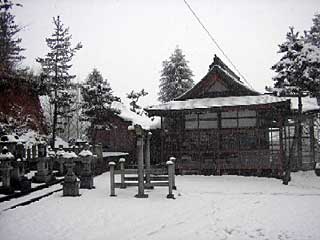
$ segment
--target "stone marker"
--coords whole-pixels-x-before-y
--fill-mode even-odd
[[[88,150],[84,149],[79,153],[80,161],[82,162],[83,166],[80,177],[80,188],[86,189],[90,189],[94,188],[93,179],[93,174],[91,170],[91,164],[93,156],[92,152]]]
[[[0,165],[0,169],[2,173],[2,181],[1,193],[8,194],[13,193],[14,190],[13,189],[11,185],[11,174],[10,172],[12,168],[11,163],[11,162],[14,158],[13,154],[12,153],[8,151],[7,147],[3,147],[2,151],[0,155],[0,159],[1,163]]]
[[[74,165],[75,167],[74,159],[78,156],[73,152],[66,152],[63,156],[63,157],[65,160],[65,165],[67,169],[67,173],[64,178],[63,189],[63,196],[80,196],[79,191],[80,182],[75,174],[73,170]]]

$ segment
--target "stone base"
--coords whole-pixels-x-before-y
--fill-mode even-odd
[[[0,187],[0,194],[2,194],[9,195],[14,193],[14,189],[11,187]]]
[[[84,176],[80,177],[80,188],[83,189],[90,189],[94,188],[93,183],[93,176]]]
[[[154,189],[154,186],[150,183],[145,183],[144,188],[147,189]]]
[[[29,192],[31,189],[31,180],[30,180],[25,177],[21,177],[20,179],[11,179],[11,185],[14,189],[19,190],[22,192]]]
[[[54,178],[52,175],[46,175],[38,174],[36,173],[34,177],[32,179],[33,182],[38,183],[47,183],[55,179]]]
[[[167,197],[169,199],[175,199],[174,194],[168,194]]]
[[[80,182],[78,181],[74,181],[76,182],[65,182],[61,185],[63,185],[63,196],[80,196],[79,192],[79,188]]]
[[[135,197],[138,198],[148,198],[148,194],[136,194]]]

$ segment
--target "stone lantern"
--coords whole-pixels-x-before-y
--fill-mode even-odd
[[[54,162],[56,155],[55,151],[52,150],[50,146],[48,148],[47,154],[48,152],[49,162],[49,171],[52,172],[53,172],[53,168]]]
[[[79,156],[83,166],[80,177],[80,188],[89,189],[90,189],[94,188],[93,183],[93,175],[91,169],[91,165],[93,157],[93,155],[91,151],[87,149],[83,149],[79,154]]]
[[[8,150],[6,146],[5,147],[4,146],[0,155],[0,169],[2,173],[2,182],[3,182],[0,193],[8,194],[13,193],[13,189],[11,185],[11,172],[10,174],[11,169],[13,169],[11,165],[11,161],[14,159],[14,155],[10,152]]]
[[[59,171],[58,175],[61,176],[65,175],[64,174],[64,160],[63,156],[65,153],[65,152],[61,146],[58,151],[56,153],[56,160],[58,163],[59,167]]]
[[[46,157],[47,155],[47,147],[45,143],[44,142],[40,142],[38,145],[38,155],[39,159],[41,157]]]
[[[79,192],[79,188],[80,182],[73,170],[73,169],[75,165],[74,160],[78,157],[75,153],[70,151],[71,152],[65,152],[63,156],[63,157],[65,161],[65,165],[67,169],[67,172],[64,178],[63,189],[63,196],[80,196]]]

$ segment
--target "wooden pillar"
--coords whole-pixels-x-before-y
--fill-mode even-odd
[[[154,189],[153,188],[150,184],[151,184],[150,173],[151,164],[150,159],[150,139],[152,135],[152,133],[150,132],[148,132],[146,138],[146,144],[144,149],[144,153],[146,168],[146,188],[150,189]]]
[[[291,168],[290,157],[290,153],[288,158],[286,155],[286,152],[284,151],[283,138],[283,118],[281,115],[280,119],[279,134],[280,153],[280,158],[282,166],[282,169],[284,166],[283,184],[287,186],[291,178],[290,173],[291,175]]]
[[[31,149],[29,145],[27,148],[27,152],[26,157],[27,155],[27,160],[30,161],[31,159]]]
[[[161,116],[161,123],[160,138],[160,162],[164,162],[164,131],[163,120],[163,116]]]
[[[299,171],[302,167],[302,99],[301,94],[299,94],[298,99],[298,114],[297,125],[298,135],[297,144],[297,154],[298,158],[297,163],[297,168]]]
[[[37,157],[37,146],[36,145],[32,145],[32,159],[36,159]]]
[[[173,171],[172,169],[173,173],[173,189],[176,190],[177,188],[176,189],[175,178],[175,166],[176,158],[174,157],[170,157],[170,160],[173,164]]]
[[[125,168],[124,166],[125,162],[125,158],[121,158],[119,159],[121,174],[121,181],[120,188],[122,189],[126,188],[125,177]]]
[[[201,114],[197,113],[197,144],[198,152],[199,168],[201,174],[202,170],[202,161],[200,147],[200,122],[199,115]]]
[[[116,196],[115,191],[115,172],[114,174],[115,168],[115,162],[109,162],[110,172],[110,197],[114,197]]]
[[[167,198],[169,198],[174,199],[173,188],[174,171],[173,170],[173,162],[169,160],[169,161],[166,162],[166,164],[168,168],[168,182],[169,192],[167,196]]]
[[[314,166],[315,162],[315,144],[314,127],[314,119],[312,116],[309,120],[309,125],[310,141],[310,149],[311,157],[311,161]]]
[[[217,114],[217,134],[216,134],[218,141],[217,151],[216,156],[216,160],[217,174],[220,175],[221,173],[220,159],[221,145],[222,140],[221,137],[221,131],[222,127],[221,118],[221,113],[220,110]]]
[[[148,196],[148,195],[144,193],[144,165],[143,146],[143,135],[138,135],[137,141],[137,145],[138,169],[138,194],[135,195],[135,197],[140,198],[147,198]]]

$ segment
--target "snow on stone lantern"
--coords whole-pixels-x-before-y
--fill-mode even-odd
[[[14,159],[14,155],[10,152],[9,152],[7,147],[5,145],[2,149],[2,151],[0,154],[0,168],[2,175],[2,181],[1,193],[8,194],[13,193],[13,189],[11,186],[11,172],[10,174],[11,169],[13,169],[11,165],[11,161]]]
[[[91,169],[91,165],[93,157],[92,151],[88,150],[88,147],[84,147],[86,148],[79,153],[80,161],[82,162],[83,166],[80,177],[80,188],[89,189],[90,189],[94,188],[93,183],[93,175]]]
[[[64,178],[63,189],[63,196],[80,196],[79,192],[79,188],[80,182],[73,170],[73,169],[75,165],[74,161],[78,156],[73,152],[69,151],[64,153],[63,157],[65,161],[65,165],[67,169],[67,172]]]

